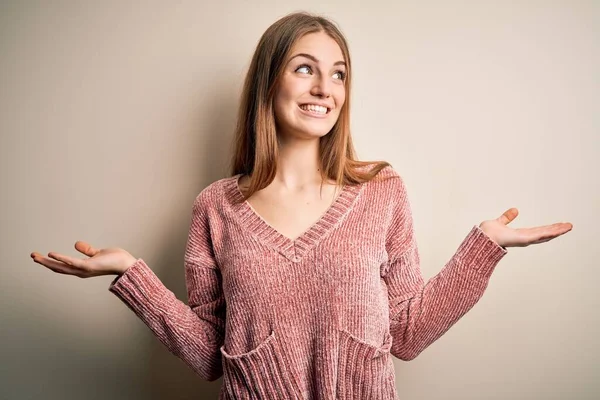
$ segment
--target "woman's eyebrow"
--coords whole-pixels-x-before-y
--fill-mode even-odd
[[[318,64],[319,62],[319,60],[315,57],[309,54],[305,53],[299,53],[290,58],[290,61],[295,58],[300,56],[308,58]],[[341,65],[346,66],[346,63],[343,61],[338,61],[334,63],[334,67],[336,65]]]

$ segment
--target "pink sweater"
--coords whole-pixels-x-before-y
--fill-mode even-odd
[[[397,399],[392,355],[403,360],[411,360],[441,336],[481,299],[495,266],[507,252],[475,225],[442,270],[425,284],[422,277],[410,206],[403,181],[392,168],[388,167],[379,174],[392,175],[392,179],[345,187],[321,219],[293,242],[266,223],[243,198],[238,186],[239,175],[214,182],[200,193],[195,201],[184,261],[189,305],[177,299],[141,259],[111,283],[109,290],[115,294],[142,319],[164,345],[204,379],[212,381],[224,376],[219,399]]]

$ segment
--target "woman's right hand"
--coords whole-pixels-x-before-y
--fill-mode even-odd
[[[77,276],[81,278],[86,278],[105,275],[122,275],[129,267],[135,263],[137,259],[125,250],[118,248],[96,249],[86,242],[80,241],[75,242],[75,249],[91,258],[81,259],[75,258],[54,252],[49,252],[47,258],[36,252],[34,252],[30,255],[34,262],[38,263],[48,268],[57,273]]]

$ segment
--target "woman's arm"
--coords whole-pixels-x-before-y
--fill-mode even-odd
[[[382,273],[387,286],[390,312],[390,332],[393,337],[391,353],[402,360],[412,360],[426,348],[440,337],[468,311],[474,306],[483,294],[495,266],[507,252],[489,237],[478,227],[474,226],[453,256],[438,274],[425,283],[421,273],[419,254],[414,234],[412,214],[405,187],[401,177],[396,177],[395,205],[386,243],[389,260]]]
[[[165,346],[188,365],[202,378],[212,382],[223,375],[221,362],[220,347],[223,343],[225,323],[225,302],[222,290],[220,271],[216,264],[212,248],[205,209],[198,196],[194,203],[193,212],[184,261],[189,306],[178,300],[171,291],[167,289],[141,258],[121,276],[111,283],[109,290],[120,298],[150,329]]]

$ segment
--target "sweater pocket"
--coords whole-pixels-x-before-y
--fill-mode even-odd
[[[382,346],[374,346],[363,341],[344,330],[340,330],[340,346],[338,360],[337,393],[336,400],[356,399],[367,400],[371,399],[384,400],[391,400],[396,399],[394,367],[390,351],[393,337],[386,331]]]
[[[282,352],[274,330],[270,335],[254,349],[245,353],[234,355],[227,352],[224,345],[220,347],[223,358],[223,384],[228,395],[232,399],[300,399],[300,391],[294,383],[290,374],[284,353]]]

